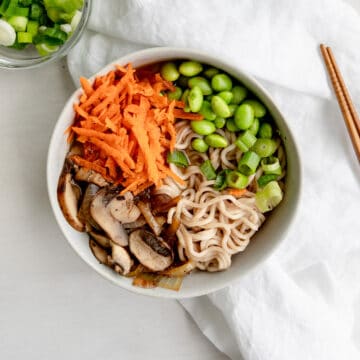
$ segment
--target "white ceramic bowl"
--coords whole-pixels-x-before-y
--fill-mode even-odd
[[[208,54],[195,50],[176,48],[152,48],[127,55],[115,61],[104,68],[97,75],[104,74],[113,69],[114,64],[126,64],[130,62],[136,67],[161,61],[173,59],[193,59],[222,69],[236,78],[257,95],[269,110],[280,132],[285,146],[288,161],[285,195],[283,201],[271,214],[269,218],[254,237],[244,252],[233,256],[232,266],[226,271],[217,273],[195,272],[186,277],[179,292],[159,288],[151,289],[144,289],[132,286],[132,280],[119,275],[107,267],[98,263],[89,248],[87,234],[75,231],[67,222],[63,216],[57,200],[57,186],[58,180],[68,148],[64,132],[73,121],[74,116],[73,103],[77,101],[81,90],[75,91],[66,104],[56,124],[51,140],[48,154],[47,173],[47,181],[50,200],[56,219],[63,233],[70,244],[80,257],[91,267],[104,277],[119,286],[136,293],[165,298],[180,298],[193,297],[206,294],[222,288],[239,279],[257,266],[261,265],[286,236],[287,231],[293,221],[300,195],[301,179],[301,170],[299,157],[295,142],[283,116],[272,100],[270,94],[254,79],[245,73],[235,65],[216,58]]]

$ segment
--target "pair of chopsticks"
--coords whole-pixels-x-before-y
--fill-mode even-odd
[[[349,93],[339,69],[332,51],[330,47],[326,47],[325,45],[321,44],[320,49],[325,62],[326,67],[336,95],[337,99],[339,105],[348,131],[356,154],[360,163],[360,123],[359,116],[357,113]]]

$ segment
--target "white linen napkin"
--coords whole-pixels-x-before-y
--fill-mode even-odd
[[[286,117],[299,145],[304,171],[302,200],[296,222],[283,244],[268,261],[234,285],[209,295],[181,301],[206,336],[222,351],[232,359],[260,360],[360,359],[360,220],[360,169],[336,103],[330,91],[318,47],[322,41],[332,47],[354,99],[360,99],[360,51],[358,44],[360,37],[360,16],[343,0],[269,0],[265,1],[237,0],[171,0],[93,0],[93,9],[88,28],[81,40],[68,56],[69,69],[76,84],[80,75],[89,76],[116,58],[132,51],[153,46],[176,46],[202,49],[234,62],[258,78],[270,92]]]

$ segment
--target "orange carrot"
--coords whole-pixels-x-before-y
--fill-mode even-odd
[[[157,73],[149,73],[146,77],[144,72],[138,76],[137,71],[130,63],[126,66],[116,66],[115,69],[104,75],[96,77],[92,84],[85,78],[79,79],[84,92],[79,98],[79,103],[74,104],[75,122],[68,133],[68,137],[82,144],[84,155],[75,157],[73,161],[79,165],[98,172],[112,182],[124,186],[124,191],[132,191],[135,195],[153,185],[160,187],[167,176],[171,177],[180,184],[185,185],[184,181],[171,171],[166,161],[167,152],[173,151],[176,141],[176,132],[174,126],[176,119],[202,120],[202,115],[183,112],[184,103],[180,101],[170,101],[167,96],[162,95],[162,91],[174,91],[174,85],[170,82],[166,81]]]
[[[232,188],[227,190],[228,194],[232,195],[236,197],[240,197],[244,195],[247,191],[246,189],[234,189]]]

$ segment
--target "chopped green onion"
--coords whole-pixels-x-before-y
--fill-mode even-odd
[[[30,19],[35,20],[39,20],[41,16],[43,13],[43,9],[39,4],[33,3],[35,4],[31,4],[30,11]]]
[[[17,7],[14,11],[14,15],[17,16],[21,16],[28,17],[29,13],[29,8]]]
[[[26,44],[32,43],[32,35],[28,32],[18,32],[17,35],[17,40],[19,44],[25,43]]]
[[[226,176],[226,181],[228,186],[233,188],[240,189],[245,189],[248,184],[248,177],[237,171],[230,171]]]
[[[28,20],[26,17],[20,16],[13,16],[8,19],[8,23],[18,32],[19,31],[26,31]]]
[[[231,172],[231,170],[229,169],[224,169],[217,174],[214,185],[214,189],[218,190],[219,191],[224,190],[227,186],[227,182],[226,180],[227,174]]]
[[[172,163],[179,167],[185,167],[189,166],[189,162],[187,157],[182,151],[178,151],[176,150],[172,152],[169,152],[167,156],[167,161],[168,163]]]
[[[279,175],[273,174],[267,174],[260,176],[257,182],[259,186],[260,187],[264,187],[265,185],[271,181],[277,180],[278,176]]]
[[[43,35],[47,36],[53,39],[56,39],[62,42],[63,44],[67,39],[67,33],[54,27],[55,28],[48,28],[43,31]]]
[[[19,5],[24,6],[30,6],[32,4],[33,0],[19,0]]]
[[[39,29],[39,23],[37,21],[31,20],[29,20],[27,26],[27,32],[34,36],[38,33]]]
[[[256,204],[260,211],[264,213],[264,212],[271,211],[275,207],[281,202],[283,198],[283,194],[281,189],[277,181],[271,181],[256,193],[255,198]]]
[[[261,166],[265,173],[266,174],[271,174],[280,175],[282,171],[280,163],[278,158],[273,156],[270,156],[270,157],[262,159],[261,162]]]
[[[10,17],[15,15],[15,12],[18,6],[18,0],[10,0],[10,1],[4,14],[6,18],[7,17]]]
[[[249,130],[247,130],[244,132],[236,139],[235,144],[242,152],[245,152],[249,150],[255,143],[257,139],[256,138]]]
[[[214,168],[210,160],[206,160],[200,165],[200,169],[206,178],[208,180],[212,180],[216,179],[216,175],[217,176]]]
[[[271,139],[273,135],[273,131],[272,126],[268,123],[264,123],[262,124],[261,124],[258,135],[260,138]]]
[[[260,158],[259,155],[252,151],[248,151],[243,154],[243,155],[238,164],[238,171],[245,175],[249,175],[254,174],[260,162]]]
[[[276,151],[277,145],[275,140],[271,139],[257,139],[257,140],[253,146],[252,146],[251,150],[255,152],[261,157],[268,157],[272,155]]]
[[[43,43],[40,43],[35,45],[37,50],[41,56],[46,56],[51,54],[59,50],[59,46],[55,45],[51,45]]]
[[[11,0],[3,0],[0,6],[0,13],[1,15],[5,15],[5,13],[9,5],[10,1]]]
[[[0,45],[7,46],[12,46],[15,44],[16,40],[16,32],[14,28],[6,21],[0,19]]]

